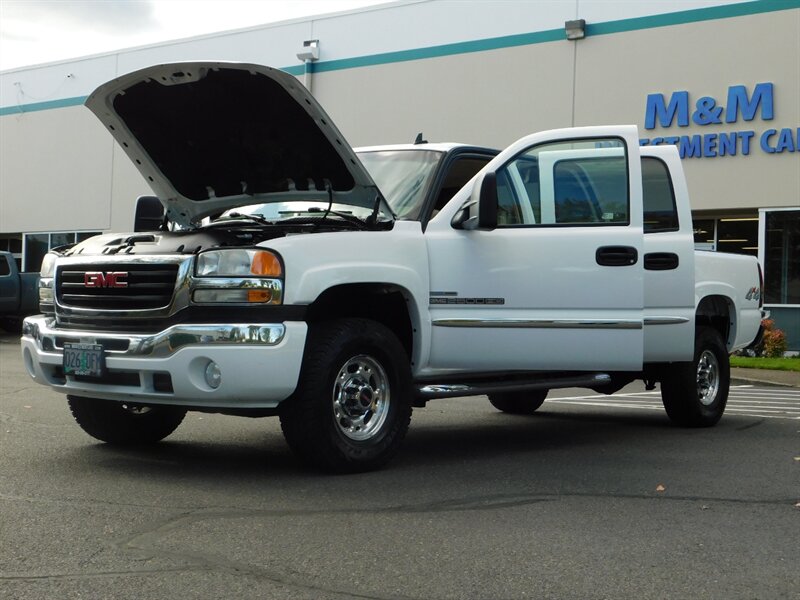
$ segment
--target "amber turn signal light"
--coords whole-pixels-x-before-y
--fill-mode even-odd
[[[283,274],[279,259],[272,253],[265,251],[259,251],[254,254],[251,265],[251,273],[258,276],[273,277],[279,277]]]
[[[271,301],[272,297],[272,290],[265,290],[259,289],[255,290],[247,290],[247,301],[250,303],[267,303]]]

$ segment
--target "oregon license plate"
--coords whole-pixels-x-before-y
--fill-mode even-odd
[[[102,377],[105,366],[103,346],[98,344],[69,343],[65,343],[63,355],[63,368],[65,375],[76,375],[96,377]]]

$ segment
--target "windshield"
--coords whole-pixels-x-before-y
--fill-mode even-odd
[[[381,150],[379,151],[366,151],[357,153],[360,160],[383,194],[392,209],[400,219],[413,220],[419,218],[425,196],[431,182],[431,176],[443,156],[442,152],[427,150]]]

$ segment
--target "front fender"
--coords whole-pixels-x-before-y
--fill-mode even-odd
[[[407,302],[414,332],[413,360],[415,365],[427,364],[430,346],[430,320],[427,316],[429,292],[429,276],[427,250],[419,222],[397,222],[391,231],[347,231],[291,236],[270,241],[264,244],[282,254],[285,268],[284,303],[288,305],[310,305],[326,291],[334,287],[351,284],[385,284],[402,290]]]

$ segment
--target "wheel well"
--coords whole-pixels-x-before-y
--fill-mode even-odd
[[[697,308],[695,318],[696,326],[702,325],[712,327],[718,331],[727,345],[729,342],[729,335],[734,324],[731,319],[731,302],[727,297],[716,295],[714,296],[708,296],[703,298]]]
[[[375,283],[361,283],[336,286],[324,291],[309,307],[307,321],[313,323],[337,318],[354,317],[371,319],[381,323],[395,334],[411,359],[413,352],[413,331],[406,299],[407,295],[403,289],[397,286]]]

